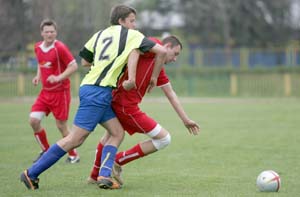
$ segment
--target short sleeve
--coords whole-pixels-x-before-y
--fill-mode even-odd
[[[156,43],[152,41],[147,38],[141,33],[140,32],[135,30],[129,29],[128,32],[129,30],[128,36],[129,36],[128,40],[131,40],[130,45],[134,46],[133,47],[133,48],[137,48],[141,51],[144,52],[148,52]]]
[[[157,82],[157,86],[162,86],[168,83],[169,83],[169,79],[166,73],[164,68],[163,67],[159,75]]]
[[[152,48],[154,47],[156,43],[151,40],[147,39],[149,38],[144,37],[144,39],[143,39],[141,44],[139,48],[142,52],[147,52]]]
[[[61,42],[60,42],[58,46],[59,54],[58,52],[60,59],[61,63],[66,66],[68,66],[73,60],[74,62],[74,57],[67,46]]]
[[[79,53],[79,56],[84,59],[90,63],[92,63],[94,60],[94,50],[95,42],[96,42],[99,35],[101,31],[100,31],[96,33],[86,42],[86,43]]]

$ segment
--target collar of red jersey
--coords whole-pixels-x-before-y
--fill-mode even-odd
[[[54,48],[54,45],[57,40],[55,40],[50,46],[46,47],[45,45],[45,41],[42,42],[39,46],[43,52],[47,52],[53,48]]]

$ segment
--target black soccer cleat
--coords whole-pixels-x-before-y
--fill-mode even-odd
[[[30,190],[35,190],[39,188],[38,182],[39,184],[39,179],[35,180],[30,179],[30,177],[28,175],[28,171],[26,170],[21,174],[20,179],[20,181],[24,183],[26,187]]]

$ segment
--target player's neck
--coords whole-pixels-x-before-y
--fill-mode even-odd
[[[55,40],[51,42],[48,42],[44,41],[43,44],[44,47],[47,48],[53,45],[55,41]]]

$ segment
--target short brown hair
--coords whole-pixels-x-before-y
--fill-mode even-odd
[[[123,5],[116,5],[118,6],[114,6],[111,11],[110,17],[110,21],[111,25],[119,25],[119,19],[125,20],[129,15],[130,14],[132,13],[136,15],[136,10],[133,8],[129,6]]]
[[[163,44],[170,43],[171,43],[171,45],[172,47],[180,45],[182,51],[183,47],[182,44],[176,36],[172,35],[170,36],[165,37],[162,41]]]
[[[41,22],[40,26],[40,30],[43,31],[44,26],[54,26],[55,30],[57,29],[57,25],[55,21],[51,19],[45,19]]]

